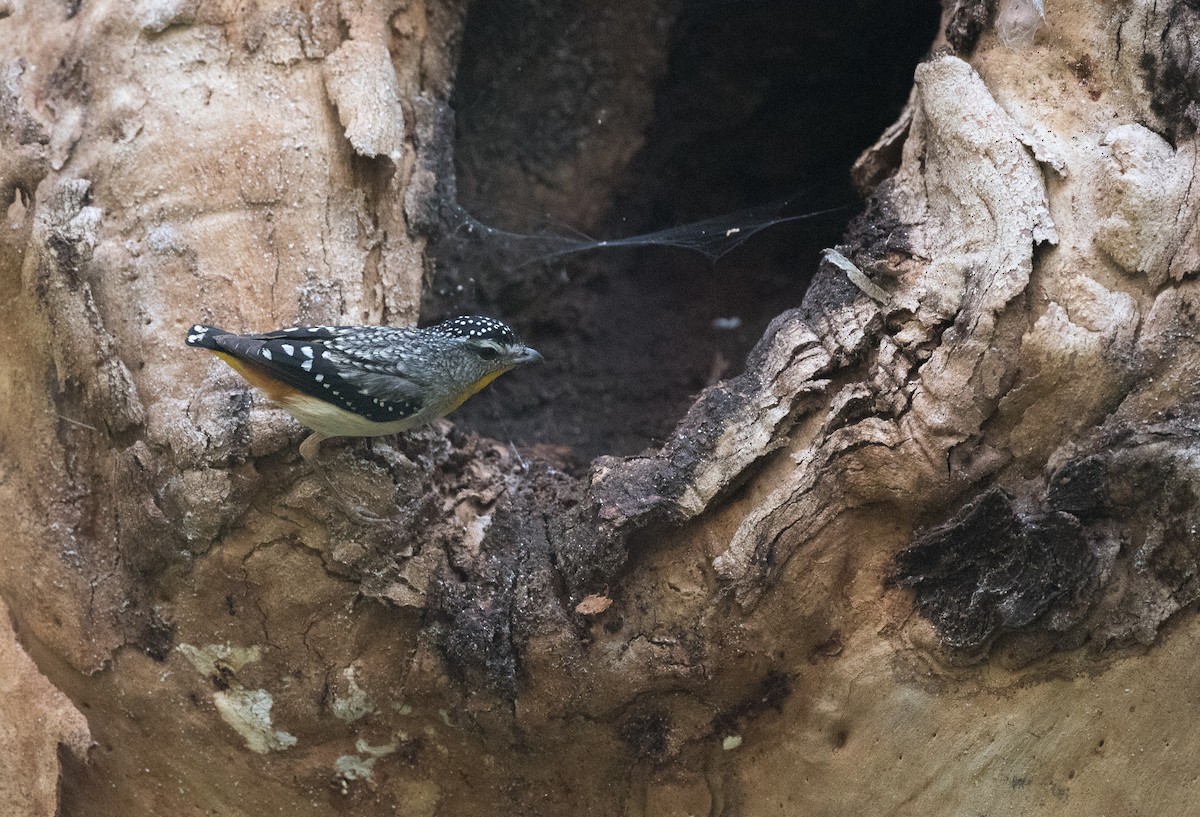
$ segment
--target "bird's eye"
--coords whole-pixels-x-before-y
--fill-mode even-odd
[[[477,354],[484,360],[492,361],[496,359],[500,356],[500,352],[496,348],[488,346],[485,346],[477,348]]]

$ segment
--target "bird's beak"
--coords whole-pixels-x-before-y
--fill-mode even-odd
[[[513,358],[514,363],[519,364],[523,364],[540,362],[544,360],[543,356],[535,350],[526,346],[521,353]]]

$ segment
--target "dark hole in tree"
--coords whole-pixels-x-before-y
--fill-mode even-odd
[[[940,10],[937,2],[749,0],[695,0],[688,2],[621,0],[602,6],[563,0],[475,0],[467,25],[454,104],[457,120],[455,154],[461,205],[486,224],[526,233],[569,224],[609,239],[646,232],[789,198],[789,213],[850,203],[848,166],[899,114],[911,85],[913,69],[934,38]],[[579,465],[602,453],[628,454],[662,442],[705,384],[735,373],[771,318],[800,302],[823,247],[835,245],[853,211],[849,207],[831,216],[773,226],[716,262],[669,246],[635,250],[594,250],[584,255],[540,261],[517,246],[483,242],[483,252],[466,252],[443,239],[434,285],[424,306],[425,320],[478,310],[510,320],[548,362],[502,378],[454,416],[461,426],[501,440],[562,446],[562,455]]]

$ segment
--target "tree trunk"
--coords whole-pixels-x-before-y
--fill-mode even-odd
[[[1192,1],[1099,3],[967,0],[949,4],[896,125],[873,121],[888,81],[845,77],[828,116],[797,107],[792,124],[813,140],[769,177],[780,185],[849,158],[857,127],[884,133],[852,168],[866,202],[800,298],[793,252],[780,279],[755,278],[753,258],[698,274],[589,262],[515,263],[489,243],[490,261],[463,249],[462,201],[542,211],[592,230],[649,204],[670,176],[675,202],[745,203],[728,181],[704,187],[703,159],[732,151],[778,87],[719,72],[747,57],[775,59],[742,6],[625,1],[580,11],[574,3],[275,0],[249,4],[172,0],[0,1],[0,192],[8,209],[0,243],[0,406],[0,599],[1,812],[52,815],[353,814],[476,815],[1189,814],[1196,799],[1196,599],[1200,592],[1200,344],[1200,185],[1195,184],[1200,111],[1200,14]],[[298,323],[403,323],[473,310],[511,318],[550,364],[478,396],[461,417],[398,438],[327,446],[325,463],[340,490],[390,521],[364,528],[345,516],[295,448],[304,432],[221,365],[182,347],[187,328],[201,321],[250,332]],[[770,9],[771,25],[788,35],[835,39],[839,54],[883,62],[926,49],[915,3]],[[720,310],[737,306],[758,343],[695,340]],[[837,54],[784,67],[819,89]],[[763,139],[737,179],[772,165]],[[725,106],[715,122],[687,111],[699,98]]]

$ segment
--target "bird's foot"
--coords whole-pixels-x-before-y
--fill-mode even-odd
[[[387,517],[382,517],[359,505],[352,503],[348,498],[334,483],[324,466],[319,463],[319,445],[326,437],[314,432],[302,442],[299,448],[302,457],[309,463],[313,470],[322,480],[332,495],[338,499],[343,511],[350,519],[359,524],[366,526],[383,524],[388,521]]]
[[[361,525],[366,526],[380,525],[388,522],[388,518],[380,516],[361,506],[351,504],[342,497],[343,510],[349,518]]]

